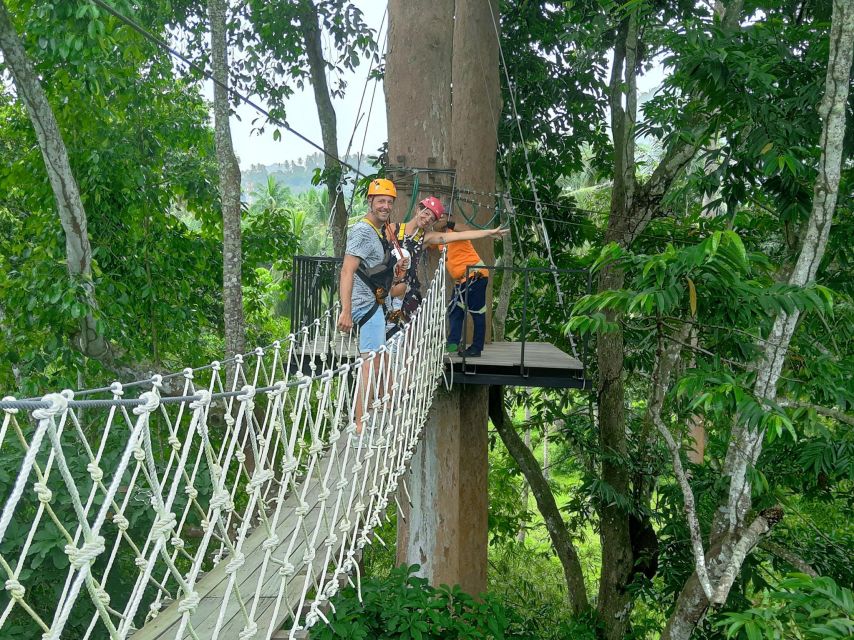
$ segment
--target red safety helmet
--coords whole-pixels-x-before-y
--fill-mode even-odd
[[[419,204],[424,207],[430,210],[434,217],[437,221],[445,215],[445,209],[441,202],[437,197],[429,196],[421,201]]]

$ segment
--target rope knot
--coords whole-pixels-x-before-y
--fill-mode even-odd
[[[186,380],[193,380],[194,378],[194,373],[192,368],[188,367],[187,367],[183,369],[182,373]]]
[[[210,405],[212,400],[212,396],[211,392],[205,389],[195,391],[195,396],[198,398],[190,403],[190,409],[195,410],[200,409],[206,407]]]
[[[192,591],[183,598],[179,603],[177,608],[179,613],[192,612],[197,608],[201,600],[200,596],[197,591]]]
[[[163,379],[162,375],[158,374],[153,374],[150,380],[152,385],[153,389],[158,390],[162,389],[163,385],[162,379]]]
[[[276,548],[280,543],[280,538],[275,534],[264,541],[261,546],[264,551],[268,551]]]
[[[177,536],[173,536],[170,540],[170,544],[176,549],[180,549],[184,548],[185,544],[182,538]]]
[[[141,462],[145,461],[145,453],[142,447],[137,446],[133,450],[133,457],[137,462]]]
[[[19,413],[19,409],[13,408],[7,408],[3,410],[5,413],[10,415],[14,415]],[[13,402],[17,399],[13,396],[6,396],[2,398],[2,402]]]
[[[245,562],[245,555],[242,553],[238,553],[227,563],[225,571],[229,575],[233,574],[239,570],[243,566]]]
[[[308,503],[303,501],[299,506],[295,508],[294,513],[299,517],[304,517],[310,511],[310,507]]]
[[[8,591],[12,599],[19,601],[24,599],[26,591],[25,587],[16,579],[12,578],[5,581],[5,590]]]
[[[330,489],[324,486],[320,493],[319,493],[317,498],[318,502],[324,502],[330,497],[331,493]]]
[[[231,504],[230,494],[224,490],[215,492],[210,501],[210,509],[223,509],[230,511],[229,505]]]
[[[160,399],[159,394],[155,391],[143,392],[138,398],[144,403],[133,408],[133,413],[138,416],[155,411],[160,406]]]
[[[282,464],[282,469],[283,473],[290,473],[294,471],[298,468],[298,462],[296,458],[292,457],[284,460]]]
[[[280,396],[287,390],[287,385],[285,381],[278,381],[271,385],[275,388],[267,393],[270,398]]]
[[[294,575],[296,570],[295,566],[289,562],[286,562],[280,567],[279,572],[280,576],[285,577],[289,577]]]
[[[176,525],[177,521],[175,513],[169,512],[163,512],[160,513],[152,526],[152,535],[155,537],[166,537],[166,534],[170,532]]]
[[[198,491],[195,487],[191,486],[186,486],[184,491],[190,500],[195,500],[198,496]]]
[[[273,479],[274,475],[273,471],[270,469],[265,469],[267,470],[256,471],[247,486],[247,493],[252,494],[256,490],[260,488],[269,481]]]
[[[303,564],[308,565],[315,559],[316,555],[316,550],[313,548],[307,548],[303,556]]]
[[[94,483],[99,483],[103,480],[104,474],[102,469],[95,462],[91,462],[86,467],[87,471],[92,479]]]
[[[95,589],[95,596],[99,602],[101,604],[105,607],[109,606],[111,600],[110,596],[103,586],[100,586]]]
[[[241,464],[245,462],[246,458],[245,452],[239,451],[235,453],[235,457],[237,461]]]
[[[123,514],[116,513],[112,519],[113,522],[120,531],[126,531],[129,527],[129,521]]]
[[[250,640],[255,637],[258,631],[257,623],[255,621],[251,621],[238,635],[239,640]]]
[[[44,402],[48,402],[50,406],[45,408],[37,409],[33,412],[33,417],[38,420],[48,419],[66,411],[67,409],[68,401],[63,395],[55,393],[44,395],[41,400]]]
[[[114,381],[110,386],[110,392],[115,396],[119,396],[119,397],[124,395],[124,389],[122,383],[118,381]]]
[[[255,396],[256,392],[255,387],[251,385],[244,385],[241,389],[241,393],[237,395],[237,400],[242,402],[246,402],[250,400]]]
[[[70,544],[65,546],[65,552],[69,559],[70,563],[74,569],[78,570],[92,563],[105,549],[105,539],[101,536],[97,536],[92,539],[85,542],[82,547],[78,548]]]
[[[40,482],[36,482],[33,486],[35,492],[36,492],[39,502],[46,504],[50,503],[52,499],[53,495],[51,490],[47,487],[45,483]]]

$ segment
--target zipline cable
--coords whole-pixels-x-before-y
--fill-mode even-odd
[[[180,60],[203,75],[203,77],[225,90],[233,97],[238,99],[253,108],[269,120],[313,147],[342,166],[348,168],[358,176],[365,177],[357,168],[315,142],[292,127],[286,122],[275,117],[271,113],[243,94],[214,78],[211,73],[179,52],[162,39],[149,31],[132,19],[122,14],[102,0],[89,0],[94,4],[116,18],[153,43],[165,50],[174,57]]]
[[[492,2],[489,3],[490,14],[499,51],[501,63],[504,73],[510,98],[513,116],[519,135],[527,172],[535,202],[535,210],[539,217],[543,236],[543,242],[545,246],[549,263],[553,270],[555,288],[560,306],[565,307],[564,298],[557,272],[557,266],[554,260],[548,231],[542,216],[542,206],[540,202],[536,185],[517,109],[515,93],[501,42],[500,32]],[[574,338],[570,332],[568,336],[574,357],[578,357],[577,349]]]

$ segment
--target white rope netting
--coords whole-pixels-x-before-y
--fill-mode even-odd
[[[385,515],[417,444],[441,373],[444,342],[444,265],[440,263],[427,295],[411,321],[378,352],[359,358],[356,337],[336,331],[336,308],[280,342],[231,361],[180,374],[183,387],[178,397],[165,394],[163,377],[155,376],[135,400],[126,396],[139,385],[113,384],[103,399],[68,391],[48,394],[39,402],[3,398],[0,459],[17,471],[0,513],[0,574],[6,578],[0,602],[0,637],[5,637],[12,623],[32,625],[31,639],[174,638],[269,638],[283,628],[291,639],[322,618],[329,600],[355,571],[358,585],[358,556]],[[64,584],[48,596],[28,589],[37,548],[50,536],[62,538],[67,571]],[[356,397],[361,392],[364,411],[356,425]]]

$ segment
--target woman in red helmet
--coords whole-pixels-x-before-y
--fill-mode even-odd
[[[418,266],[425,247],[461,241],[488,238],[501,238],[510,232],[506,229],[467,230],[450,234],[433,231],[432,226],[445,216],[446,211],[440,200],[433,196],[428,196],[419,202],[414,216],[409,222],[392,225],[392,231],[396,234],[399,244],[406,252],[410,261],[408,270],[403,278],[398,278],[395,283],[406,283],[407,291],[401,302],[403,320],[416,308],[421,299],[421,289],[418,273]]]

